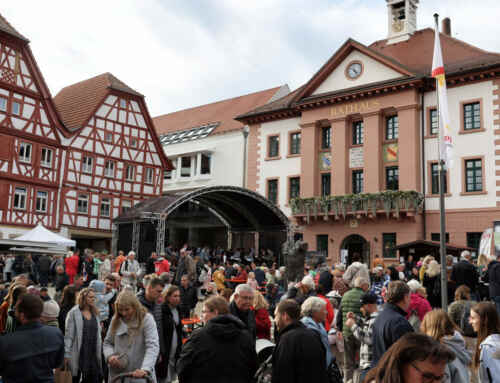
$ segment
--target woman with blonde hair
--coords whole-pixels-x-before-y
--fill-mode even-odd
[[[257,290],[255,290],[254,295],[254,301],[253,303],[255,316],[256,328],[257,339],[271,339],[271,322],[268,310],[269,304],[263,295]]]
[[[103,351],[104,357],[109,366],[109,381],[112,381],[119,373],[131,372],[133,378],[142,378],[148,374],[156,383],[155,366],[159,353],[159,340],[158,333],[154,319],[141,304],[135,295],[131,292],[126,290],[120,293],[117,298],[115,305],[116,309],[103,345]],[[128,382],[132,380],[124,380]]]
[[[95,293],[92,289],[84,288],[78,293],[76,305],[67,313],[65,325],[65,335],[64,339],[65,347],[65,365],[69,365],[73,378],[73,382],[79,382],[81,377],[83,383],[98,383],[102,380],[101,373],[101,327],[99,319],[98,311],[95,305]]]
[[[433,260],[435,260],[434,256],[430,255],[426,255],[428,256],[425,256],[422,262],[422,265],[419,271],[419,274],[420,282],[423,283],[425,272],[427,269],[429,263]]]
[[[15,328],[16,320],[14,315],[15,309],[15,305],[20,297],[26,293],[27,293],[27,289],[24,285],[20,284],[12,283],[9,288],[8,292],[0,306],[0,334],[3,334],[5,332],[12,332]]]
[[[448,363],[446,367],[446,379],[442,381],[448,383],[468,383],[470,380],[470,375],[468,367],[471,362],[471,354],[466,348],[464,339],[453,322],[445,311],[441,309],[435,309],[426,314],[421,325],[421,331],[425,334],[445,345],[454,353],[456,357],[454,361]]]
[[[432,259],[428,264],[424,276],[423,281],[423,285],[426,289],[428,294],[428,300],[433,308],[441,308],[441,285],[440,280],[441,266],[436,260]]]

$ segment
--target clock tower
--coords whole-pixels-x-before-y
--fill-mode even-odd
[[[419,0],[386,0],[388,11],[388,44],[391,44],[403,41],[408,40],[411,34],[415,32],[417,27],[416,18],[416,14]]]

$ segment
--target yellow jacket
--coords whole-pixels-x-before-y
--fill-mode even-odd
[[[218,270],[214,272],[213,277],[213,281],[214,281],[216,285],[218,290],[221,290],[225,288],[225,283],[224,285],[225,280],[225,276],[223,271],[222,270]]]

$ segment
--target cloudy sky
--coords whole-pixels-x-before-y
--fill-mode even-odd
[[[110,72],[133,88],[144,94],[151,114],[155,116],[281,85],[287,83],[293,90],[308,80],[348,37],[367,44],[387,36],[387,13],[385,0],[117,0],[48,0],[2,0],[0,11],[16,29],[31,41],[31,49],[54,96],[62,87],[105,72]],[[421,0],[418,12],[418,29],[432,26],[434,13],[452,18],[452,35],[487,50],[500,52],[499,27],[497,20],[500,3],[496,0]]]

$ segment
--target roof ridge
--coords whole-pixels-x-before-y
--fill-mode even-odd
[[[1,14],[0,15],[0,30],[5,32],[26,42],[29,42],[29,40],[16,30],[8,20]]]
[[[239,99],[250,96],[271,91],[271,90],[275,90],[277,91],[282,88],[285,84],[279,86],[266,89],[259,91],[249,93],[239,96],[237,96],[217,101],[200,105],[194,106],[189,108],[183,109],[168,113],[155,116],[154,119],[155,119],[170,115],[200,108],[206,106],[218,104],[225,102],[233,101]]]

